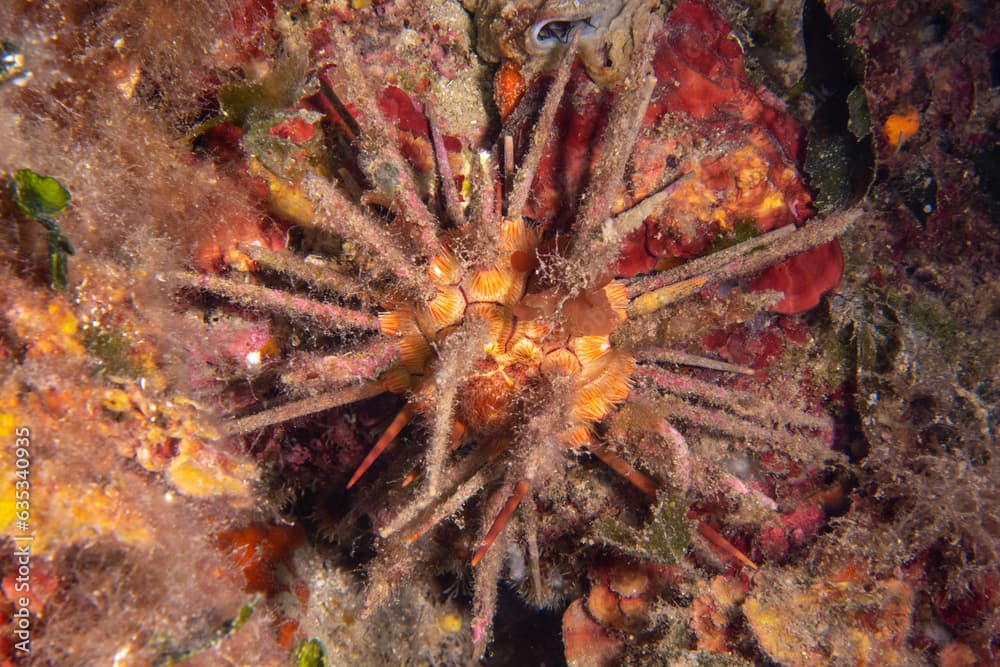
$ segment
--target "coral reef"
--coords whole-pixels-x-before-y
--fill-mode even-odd
[[[548,664],[991,664],[1000,648],[997,464],[998,175],[1000,14],[986,4],[847,1],[754,3],[719,1],[263,0],[86,3],[16,1],[0,20],[0,276],[0,433],[7,444],[0,465],[2,664]]]

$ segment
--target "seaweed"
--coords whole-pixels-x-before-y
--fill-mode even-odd
[[[12,195],[19,211],[25,216],[40,223],[47,231],[47,239],[49,252],[51,287],[56,290],[66,289],[68,278],[68,256],[75,254],[75,250],[52,216],[62,212],[68,205],[71,198],[70,194],[55,178],[40,175],[28,169],[21,169],[16,172],[12,181]]]

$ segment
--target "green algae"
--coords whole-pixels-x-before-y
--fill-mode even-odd
[[[309,639],[298,644],[294,650],[293,657],[295,667],[328,667],[329,663],[326,657],[326,653],[322,643],[316,639]]]
[[[652,509],[652,519],[640,530],[616,520],[608,519],[596,521],[594,528],[594,534],[598,540],[625,553],[648,561],[667,564],[674,564],[680,562],[684,555],[690,542],[691,523],[686,517],[686,506],[665,494]]]
[[[38,222],[46,228],[50,264],[51,288],[58,290],[64,290],[68,283],[68,256],[76,253],[68,238],[64,236],[59,226],[52,217],[61,212],[67,207],[71,199],[70,193],[53,177],[40,175],[29,169],[20,169],[15,173],[11,186],[13,199],[19,211],[28,218]]]

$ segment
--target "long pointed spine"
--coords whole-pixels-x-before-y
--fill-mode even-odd
[[[445,210],[452,224],[458,225],[464,223],[464,215],[449,160],[443,137],[439,128],[436,116],[429,115],[429,122],[433,148],[438,167],[438,172],[445,204]]]
[[[509,522],[515,510],[530,487],[528,480],[520,480],[515,486],[509,497],[484,538],[483,543],[474,555],[470,564],[474,567],[479,563]]]
[[[226,431],[230,434],[240,434],[255,431],[268,426],[363,400],[385,392],[380,383],[373,382],[345,388],[325,394],[296,401],[233,420],[227,426]]]
[[[359,282],[329,267],[311,264],[289,251],[277,251],[247,243],[239,243],[238,249],[264,268],[305,283],[314,289],[325,291],[344,296],[351,296],[363,293],[363,289]]]
[[[370,152],[379,156],[380,161],[389,165],[398,179],[393,195],[403,217],[408,224],[410,234],[417,245],[427,256],[440,255],[441,247],[437,237],[438,221],[417,194],[418,190],[411,168],[401,153],[388,123],[378,107],[375,96],[364,73],[359,60],[348,38],[340,28],[334,28],[331,34],[339,53],[338,67],[352,91],[352,102],[359,108],[361,115],[362,140]]]
[[[519,219],[527,202],[537,168],[548,141],[552,135],[556,115],[569,79],[576,56],[576,38],[566,50],[544,102],[540,115],[531,138],[531,142],[527,155],[515,174],[512,192],[508,200],[507,217],[511,219]]]
[[[264,310],[280,314],[291,319],[307,319],[328,330],[339,330],[362,329],[374,330],[378,328],[378,319],[375,315],[305,298],[283,291],[227,279],[216,276],[182,272],[173,276],[179,284],[213,293],[239,304],[255,310]]]
[[[359,206],[347,198],[336,186],[316,175],[307,175],[303,181],[302,186],[315,205],[315,224],[363,246],[367,251],[384,260],[384,268],[393,273],[405,286],[418,291],[426,290],[426,282],[422,273],[413,261],[401,240],[376,221]]]
[[[705,257],[693,260],[673,269],[633,281],[626,290],[631,299],[668,285],[700,275],[707,277],[711,283],[742,277],[762,270],[789,256],[801,253],[809,249],[831,241],[839,236],[865,212],[861,209],[856,208],[848,211],[835,213],[822,220],[814,220],[802,228],[797,229],[791,226],[781,227]]]
[[[288,365],[290,369],[281,375],[282,384],[291,392],[301,394],[333,389],[339,386],[356,383],[360,380],[370,381],[375,379],[398,362],[400,351],[398,345],[393,341],[378,337],[360,348],[343,354],[319,356],[312,354],[304,354],[291,359]]]
[[[399,412],[380,437],[355,471],[347,484],[348,489],[352,488],[375,461],[379,457],[411,420],[415,412],[413,403],[407,403]]]
[[[577,219],[573,242],[568,254],[569,266],[593,267],[596,256],[599,268],[604,269],[614,261],[619,250],[618,244],[606,244],[601,237],[600,230],[609,217],[630,156],[637,139],[657,80],[649,73],[653,50],[653,41],[648,34],[642,45],[633,54],[620,102],[613,107],[587,190]],[[580,285],[593,278],[593,271],[581,271],[579,267],[571,279]],[[653,27],[651,22],[650,35]]]

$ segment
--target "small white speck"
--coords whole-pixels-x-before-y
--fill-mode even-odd
[[[128,657],[130,653],[130,647],[126,646],[118,651],[114,656],[113,661],[113,667],[120,667],[126,663],[124,662]]]

